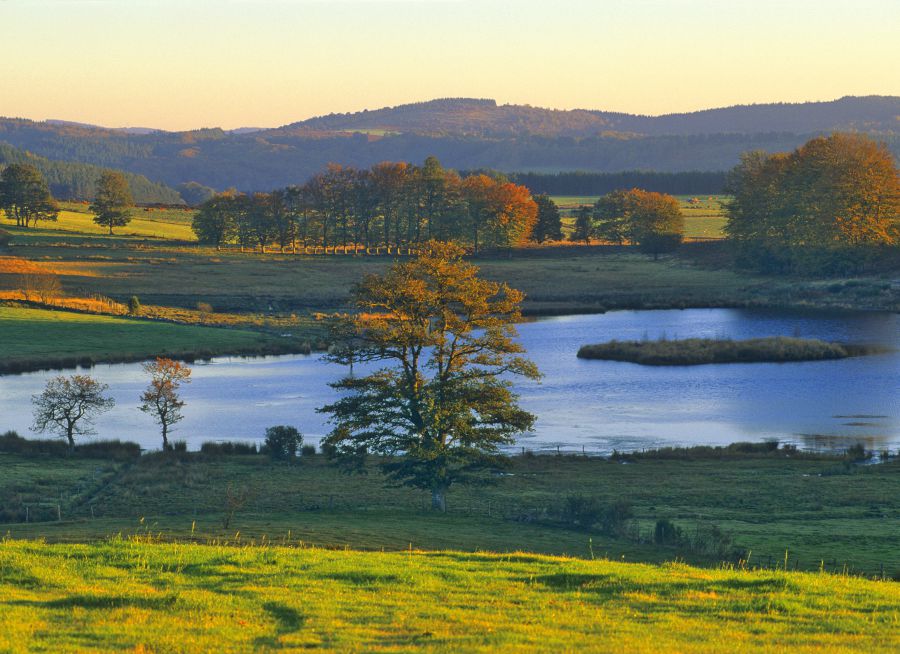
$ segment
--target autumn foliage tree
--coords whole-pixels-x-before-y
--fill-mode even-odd
[[[374,370],[365,376],[349,376],[331,385],[342,394],[339,400],[319,410],[329,414],[334,428],[323,445],[343,461],[360,461],[368,452],[384,456],[383,469],[394,481],[430,491],[434,509],[444,510],[447,491],[453,484],[470,480],[476,471],[499,463],[499,447],[512,443],[514,435],[531,429],[535,417],[518,407],[508,376],[540,377],[536,366],[522,356],[523,348],[513,340],[523,294],[502,284],[479,279],[477,267],[463,260],[464,249],[457,245],[430,240],[416,260],[396,264],[384,275],[368,275],[355,291],[355,345],[351,348],[336,348],[327,358],[342,365],[361,362]]]
[[[886,147],[863,135],[837,133],[811,140],[791,153],[766,154],[761,152],[746,153],[728,178],[728,191],[733,199],[727,204],[728,218],[726,233],[742,263],[773,270],[852,269],[865,264],[868,253],[900,243],[900,177],[893,157]]]
[[[201,242],[221,246],[235,242],[243,249],[254,246],[263,251],[273,243],[283,252],[301,247],[413,247],[434,238],[462,243],[475,250],[516,245],[528,239],[538,218],[538,211],[528,189],[498,176],[476,174],[463,179],[456,172],[443,168],[436,158],[430,157],[420,166],[399,162],[383,162],[364,170],[332,164],[305,184],[250,196],[229,192],[211,198],[202,204],[194,220],[193,229]]]
[[[594,207],[594,232],[600,239],[619,244],[628,243],[637,245],[641,251],[653,254],[656,259],[659,254],[673,250],[680,244],[684,234],[685,222],[677,199],[670,195],[636,189],[615,191],[599,198]]]
[[[158,357],[154,361],[143,364],[143,370],[151,377],[149,385],[141,397],[140,410],[151,415],[160,426],[164,450],[169,449],[168,434],[172,426],[183,419],[182,409],[185,403],[180,397],[179,392],[181,385],[190,382],[191,370],[188,366],[172,359]]]

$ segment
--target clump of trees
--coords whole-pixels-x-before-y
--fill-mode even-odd
[[[14,220],[17,226],[27,228],[36,226],[39,221],[56,221],[58,217],[59,207],[51,194],[45,178],[37,168],[29,164],[9,164],[0,173],[0,208],[10,220]]]
[[[790,153],[767,154],[759,151],[745,154],[728,178],[727,191],[733,198],[727,205],[728,219],[725,231],[735,250],[739,263],[770,271],[846,271],[857,270],[871,263],[882,249],[900,244],[900,177],[893,157],[887,147],[863,135],[838,133],[815,138]]]
[[[572,240],[588,242],[593,238],[616,244],[632,244],[657,259],[659,254],[672,251],[679,246],[684,236],[685,222],[678,200],[670,195],[636,189],[614,191],[599,198],[591,210],[583,206],[576,215],[576,222]]]
[[[266,429],[264,445],[266,451],[273,460],[292,460],[296,458],[298,451],[303,443],[303,438],[299,431],[294,427],[290,426],[274,426]]]
[[[514,435],[531,429],[535,417],[518,407],[508,376],[540,377],[536,366],[522,356],[523,348],[513,340],[523,294],[502,284],[479,279],[476,266],[464,261],[462,246],[430,240],[416,259],[393,265],[385,275],[368,275],[355,291],[354,346],[335,348],[327,358],[344,366],[357,361],[381,367],[364,376],[348,376],[332,385],[342,397],[319,411],[329,414],[334,429],[324,441],[322,450],[344,462],[361,464],[368,453],[386,456],[381,467],[394,481],[431,492],[433,509],[445,510],[446,493],[453,484],[469,480],[477,470],[502,464],[499,447],[512,443]]]
[[[422,166],[392,162],[379,163],[366,170],[332,164],[305,184],[264,193],[244,194],[231,190],[213,197],[203,203],[193,222],[194,231],[201,242],[218,246],[237,244],[242,249],[276,247],[282,251],[314,246],[409,247],[434,239],[463,243],[475,249],[516,246],[528,239],[538,219],[538,207],[527,188],[512,183],[500,175],[475,174],[462,178],[456,172],[443,168],[436,158],[430,156]]]

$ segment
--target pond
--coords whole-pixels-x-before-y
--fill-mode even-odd
[[[602,314],[546,318],[519,325],[520,340],[544,374],[543,381],[516,383],[523,407],[538,416],[535,432],[521,437],[515,447],[535,450],[556,449],[602,454],[670,445],[725,444],[741,440],[777,439],[811,449],[841,448],[862,441],[871,449],[900,448],[900,353],[822,362],[741,364],[680,367],[646,367],[628,363],[576,359],[580,345],[614,339],[719,337],[742,338],[782,335],[846,342],[883,344],[900,350],[900,315],[887,313],[835,313],[722,309],[690,309],[665,311],[619,311]],[[222,358],[194,366],[193,382],[184,388],[185,419],[176,426],[173,438],[185,440],[193,450],[206,440],[260,440],[266,426],[285,424],[298,426],[308,442],[317,442],[328,430],[325,418],[314,410],[333,399],[335,393],[326,385],[344,372],[313,355],[248,359]],[[133,440],[148,448],[159,448],[157,425],[136,406],[146,381],[138,364],[97,365],[91,373],[109,386],[118,406],[95,421],[98,437]],[[30,399],[55,372],[0,377],[0,432],[11,428],[28,437],[31,420]]]

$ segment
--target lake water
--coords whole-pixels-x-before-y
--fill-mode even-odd
[[[742,364],[681,367],[646,367],[628,363],[580,360],[575,357],[580,345],[614,339],[713,337],[744,338],[783,335],[856,343],[878,343],[900,349],[900,315],[884,313],[817,313],[762,310],[692,309],[667,311],[627,311],[549,318],[519,325],[520,340],[544,374],[543,381],[516,383],[523,407],[539,416],[534,433],[521,437],[517,446],[535,450],[559,448],[598,454],[671,445],[718,444],[775,438],[809,448],[840,448],[862,440],[872,449],[900,448],[900,352],[834,361],[781,364]],[[193,383],[184,387],[185,419],[176,426],[172,438],[186,440],[192,450],[206,440],[260,440],[266,426],[285,424],[298,426],[308,442],[317,442],[329,430],[323,416],[314,411],[335,397],[327,383],[342,375],[343,370],[313,355],[250,359],[222,358],[194,366]],[[95,421],[98,437],[134,440],[149,448],[158,448],[160,439],[155,422],[135,407],[146,380],[138,364],[97,365],[91,373],[109,386],[118,406]],[[55,372],[0,377],[0,431],[11,429],[30,436],[30,399]]]

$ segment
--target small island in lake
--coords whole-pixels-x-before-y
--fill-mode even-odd
[[[876,346],[835,343],[820,340],[778,336],[743,340],[693,338],[680,340],[634,341],[613,341],[582,346],[576,355],[580,358],[631,362],[645,365],[698,365],[718,363],[791,362],[827,360],[882,353],[885,349]]]

